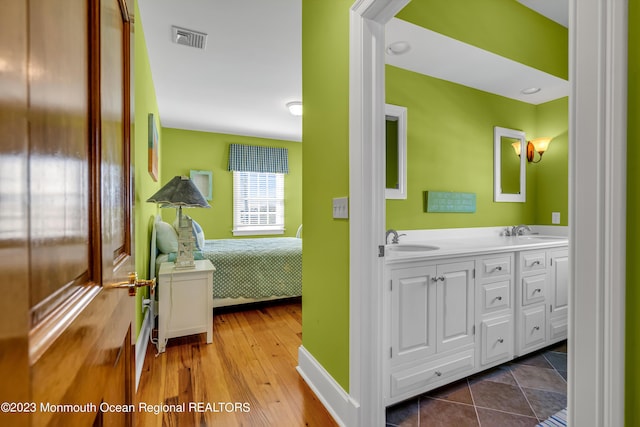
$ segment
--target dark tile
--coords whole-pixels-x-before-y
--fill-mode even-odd
[[[545,420],[567,406],[567,398],[565,393],[559,393],[535,389],[523,388],[523,390],[528,400],[538,419]]]
[[[567,344],[566,340],[561,342],[557,343],[547,348],[547,350],[556,352],[567,353]]]
[[[480,381],[488,381],[501,383],[513,385],[517,385],[515,378],[514,378],[508,365],[502,365],[495,368],[490,369],[486,371],[476,374],[469,378],[470,383],[473,384]]]
[[[471,391],[476,406],[508,412],[522,415],[535,416],[519,386],[512,385],[488,381],[481,381],[471,385]]]
[[[532,355],[524,356],[513,361],[512,360],[512,364],[518,365],[522,365],[533,366],[544,368],[552,368],[552,366],[547,360],[541,353],[533,353]]]
[[[544,353],[545,357],[554,368],[558,371],[567,371],[567,354],[565,353],[555,352],[549,351]]]
[[[419,401],[418,398],[406,401],[397,404],[386,409],[386,421],[387,425],[407,427],[419,426]]]
[[[567,387],[566,381],[553,369],[547,369],[530,366],[518,365],[520,366],[512,366],[512,372],[521,387],[533,388],[538,389],[563,393],[566,393]]]
[[[475,408],[470,405],[463,404],[428,398],[423,398],[420,402],[420,426],[437,427],[480,427],[477,417]]]
[[[533,417],[529,417],[518,415],[482,408],[477,408],[478,416],[482,427],[532,427],[538,425],[538,419]]]
[[[428,397],[436,398],[445,400],[473,405],[471,394],[467,380],[466,379],[456,382],[446,386],[437,389],[427,393],[425,396]]]

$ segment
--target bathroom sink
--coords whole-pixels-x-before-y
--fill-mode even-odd
[[[430,245],[414,244],[393,244],[386,246],[388,250],[396,252],[419,252],[430,251],[439,249],[439,247]]]

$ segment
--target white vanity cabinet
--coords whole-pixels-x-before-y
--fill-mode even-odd
[[[518,333],[518,338],[516,354],[520,356],[553,343],[567,338],[568,306],[568,250],[566,247],[541,251],[526,251],[520,252],[516,276],[518,285],[516,289],[518,303],[516,313]]]
[[[568,248],[557,243],[521,243],[533,240],[500,240],[495,249],[467,250],[468,255],[426,255],[389,258],[385,265],[386,287],[383,291],[384,399],[387,406],[447,384],[475,373],[506,362],[566,338],[568,313]],[[514,242],[511,247],[503,242]]]
[[[469,374],[475,368],[474,301],[474,260],[467,259],[453,262],[425,262],[393,265],[388,271],[389,279],[389,294],[386,315],[390,347],[388,355],[389,381],[386,395],[388,404],[425,391]]]
[[[512,360],[514,352],[513,290],[513,253],[507,253],[479,258],[476,262],[476,268],[478,272],[476,280],[476,303],[477,321],[480,326],[480,366],[485,368]]]

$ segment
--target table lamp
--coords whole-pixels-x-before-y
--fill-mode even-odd
[[[146,201],[159,204],[161,208],[173,207],[177,208],[178,222],[178,248],[177,257],[175,263],[175,268],[182,269],[195,268],[194,254],[195,240],[191,218],[182,215],[182,207],[194,207],[211,208],[200,191],[192,181],[187,176],[175,176],[157,192]]]

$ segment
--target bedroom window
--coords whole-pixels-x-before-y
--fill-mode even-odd
[[[284,173],[251,172],[247,171],[233,171],[234,215],[234,227],[233,232],[234,236],[245,235],[272,234],[284,234]]]

